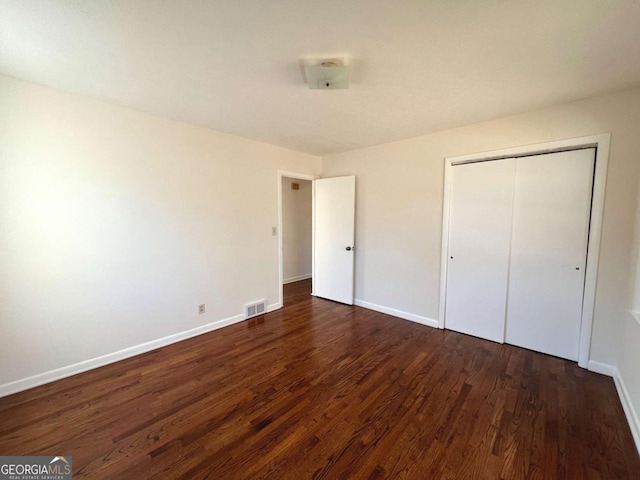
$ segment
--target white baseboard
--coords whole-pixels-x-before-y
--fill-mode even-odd
[[[637,450],[640,454],[640,423],[639,418],[629,395],[623,379],[618,369],[615,366],[591,360],[588,363],[588,370],[597,373],[613,377],[617,392],[619,397],[628,423],[630,427]]]
[[[355,299],[354,304],[358,306],[393,316],[418,323],[435,328],[438,328],[438,322],[435,320],[388,307],[379,305],[359,299]]]
[[[280,309],[283,306],[282,303],[278,302],[267,306],[267,313]]]
[[[199,327],[134,346],[98,357],[11,382],[0,385],[0,398],[9,395],[81,373],[89,370],[97,368],[144,353],[203,334],[246,320],[245,316],[241,314],[213,322]],[[267,313],[283,307],[279,302],[267,306]]]
[[[591,360],[589,360],[586,368],[590,371],[601,374],[611,377],[615,377],[616,371],[617,371],[616,367],[611,365]]]
[[[312,274],[303,274],[305,275],[301,275],[293,277],[288,278],[283,280],[283,284],[287,284],[291,283],[312,278]]]
[[[618,369],[616,369],[614,377],[613,377],[619,397],[634,439],[637,450],[640,454],[640,423],[638,415],[631,400],[623,379]]]

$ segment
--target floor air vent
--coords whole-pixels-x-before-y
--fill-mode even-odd
[[[245,317],[250,318],[261,315],[266,313],[266,300],[262,300],[260,301],[251,303],[245,305]]]

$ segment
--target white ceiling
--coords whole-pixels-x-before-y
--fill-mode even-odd
[[[405,138],[602,93],[619,90],[640,84],[640,0],[410,0],[226,0],[0,0],[0,73],[221,131],[318,155],[325,155]],[[352,68],[350,90],[309,90],[303,80],[300,58],[345,57]]]

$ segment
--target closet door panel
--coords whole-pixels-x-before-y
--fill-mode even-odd
[[[498,160],[453,166],[449,231],[448,265],[445,316],[445,326],[449,329],[502,343],[504,338],[506,299],[507,291],[515,159]]]
[[[516,167],[507,315],[506,342],[515,345],[576,361],[578,357],[580,328],[584,285],[595,149],[589,149],[520,158],[516,160]]]

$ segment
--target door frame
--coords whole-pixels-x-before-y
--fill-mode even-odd
[[[291,178],[301,180],[307,180],[312,182],[320,177],[318,175],[306,174],[303,173],[278,170],[277,182],[278,204],[278,221],[277,226],[278,248],[278,287],[279,295],[278,308],[282,308],[284,305],[283,282],[283,239],[282,232],[283,216],[282,211],[283,207],[282,200],[282,178]],[[313,261],[315,250],[315,242],[313,233],[315,229],[315,196],[312,189],[312,277],[313,278],[315,267]]]
[[[448,245],[451,196],[452,169],[454,165],[549,153],[587,148],[596,148],[596,152],[592,204],[589,232],[589,240],[586,265],[579,345],[578,365],[583,368],[588,368],[592,334],[596,287],[600,249],[610,142],[610,133],[599,134],[560,140],[450,157],[445,157],[443,208],[439,315],[438,327],[444,330],[446,321],[446,298]]]

